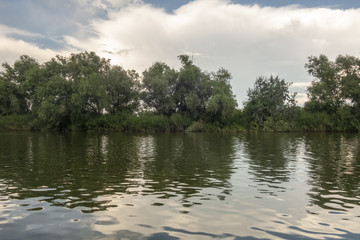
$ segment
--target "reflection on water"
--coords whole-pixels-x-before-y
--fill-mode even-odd
[[[346,212],[350,212],[358,207],[359,203],[360,189],[360,167],[359,163],[360,155],[359,156],[360,145],[358,137],[333,135],[329,136],[324,135],[318,138],[310,138],[306,139],[307,143],[307,158],[312,167],[309,171],[309,182],[312,187],[309,193],[311,197],[310,204],[327,210],[331,213],[343,215],[342,220],[349,220]],[[312,214],[318,214],[316,210]]]
[[[154,239],[360,239],[360,143],[358,135],[335,134],[246,134],[236,135],[204,134],[162,134],[140,135],[81,133],[0,133],[0,233],[1,239]]]
[[[254,187],[259,189],[260,192],[276,196],[278,192],[285,192],[287,187],[288,187],[286,183],[289,182],[293,172],[296,171],[297,166],[297,162],[294,162],[297,156],[298,148],[302,142],[297,137],[290,135],[282,135],[280,138],[278,134],[256,134],[252,135],[246,136],[244,140],[244,152],[249,163],[249,170],[250,178],[255,182]]]

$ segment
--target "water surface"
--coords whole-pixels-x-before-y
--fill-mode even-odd
[[[346,134],[247,134],[232,135],[210,134],[152,134],[132,135],[120,133],[105,134],[89,133],[0,133],[0,239],[360,239],[360,135]]]

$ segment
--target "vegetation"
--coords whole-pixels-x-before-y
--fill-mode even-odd
[[[292,123],[295,119],[296,108],[295,93],[290,95],[288,88],[291,85],[278,77],[270,76],[269,78],[263,77],[259,77],[254,84],[254,88],[248,90],[248,99],[245,103],[244,113],[250,117],[253,127],[262,128],[266,130],[277,129],[276,125],[280,123]],[[288,127],[281,130],[290,130]]]
[[[229,81],[231,76],[228,71],[221,69],[215,73],[206,73],[194,64],[187,55],[180,55],[179,59],[183,66],[178,72],[164,63],[156,62],[140,76],[135,70],[126,70],[118,66],[112,66],[108,60],[99,57],[93,52],[83,52],[66,57],[58,56],[43,64],[39,64],[36,60],[28,56],[22,56],[11,67],[8,63],[3,64],[3,70],[0,74],[0,112],[2,129],[69,129],[73,130],[110,129],[124,131],[183,131],[199,120],[221,126],[228,124],[235,109],[236,103]],[[27,119],[26,125],[23,118]]]
[[[296,93],[290,93],[289,88],[291,84],[276,76],[257,78],[253,88],[249,89],[243,110],[237,109],[237,104],[230,85],[231,73],[222,68],[212,73],[205,72],[193,63],[189,56],[183,54],[178,57],[182,65],[180,69],[176,70],[161,62],[156,62],[140,75],[135,70],[126,70],[119,66],[111,65],[109,60],[99,57],[93,52],[85,52],[70,55],[69,57],[57,56],[42,64],[28,56],[21,56],[12,66],[7,63],[2,64],[3,69],[0,73],[0,130],[43,129],[72,130],[162,131],[242,131],[246,129],[269,131],[359,131],[360,125],[360,59],[352,56],[338,56],[335,61],[330,61],[326,56],[310,57],[305,67],[310,75],[315,78],[308,90],[309,101],[302,107],[297,106],[295,99]]]
[[[305,104],[305,110],[308,114],[313,116],[313,121],[320,121],[323,128],[328,131],[358,131],[360,126],[359,124],[360,110],[360,59],[350,56],[338,56],[334,62],[330,61],[326,56],[322,55],[318,57],[309,57],[309,61],[305,66],[307,69],[309,74],[315,77],[315,78],[308,90],[309,101]],[[321,119],[316,119],[320,117]]]

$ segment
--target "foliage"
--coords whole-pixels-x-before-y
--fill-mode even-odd
[[[182,64],[183,65],[178,74],[178,77],[174,93],[174,98],[176,106],[176,112],[186,116],[194,120],[199,120],[197,119],[203,118],[206,112],[206,105],[211,95],[211,89],[210,78],[209,74],[202,72],[200,68],[193,64],[189,56],[185,55],[181,55],[177,58],[179,58]]]
[[[335,64],[328,59],[325,55],[321,55],[318,57],[309,57],[308,62],[305,66],[308,71],[308,73],[316,78],[308,89],[308,96],[310,100],[310,103],[314,111],[325,111],[328,113],[338,110],[340,106],[344,103],[341,94],[340,82],[337,76],[337,70]]]
[[[130,71],[126,71],[122,68],[118,66],[112,66],[106,76],[104,80],[105,86],[105,97],[106,101],[104,107],[106,112],[110,114],[115,114],[125,112],[129,112],[131,113],[138,109],[139,103],[139,80],[139,76],[134,70]]]
[[[64,65],[64,59],[58,56],[43,64],[41,78],[44,79],[43,83],[37,90],[36,95],[39,100],[37,109],[33,111],[33,113],[45,127],[61,129],[65,128],[71,124],[71,119],[70,121],[71,113],[71,99],[73,91],[74,91],[72,82],[67,80],[66,77],[68,75],[66,69],[66,65]]]
[[[337,111],[345,105],[349,105],[358,109],[360,102],[360,92],[359,88],[360,80],[360,59],[350,56],[345,56],[339,55],[334,62],[329,60],[325,55],[321,55],[318,57],[309,57],[308,62],[305,66],[307,69],[309,74],[315,77],[315,79],[312,84],[308,89],[310,102],[315,103],[317,107],[329,113]]]
[[[20,57],[20,59],[16,60],[13,67],[6,63],[2,64],[2,67],[6,70],[0,73],[0,85],[1,89],[0,91],[1,95],[0,102],[0,115],[19,114],[25,114],[30,112],[37,102],[35,93],[37,86],[41,85],[40,79],[36,77],[39,72],[39,65],[36,60],[28,56],[25,55]]]
[[[107,130],[122,131],[228,131],[245,129],[267,131],[360,131],[360,60],[352,56],[338,56],[335,61],[330,61],[324,54],[317,57],[309,57],[308,62],[305,66],[309,74],[315,78],[308,90],[309,100],[303,108],[296,106],[295,95],[289,92],[290,84],[276,76],[257,78],[253,88],[248,90],[248,97],[242,110],[236,108],[237,104],[230,84],[231,76],[230,72],[222,68],[215,72],[209,73],[196,66],[188,55],[180,55],[181,68],[176,70],[161,62],[156,62],[141,75],[133,70],[126,70],[119,66],[111,65],[109,60],[99,57],[93,52],[81,52],[66,57],[57,56],[42,64],[27,55],[21,56],[12,66],[4,62],[0,77],[0,130],[35,129]]]
[[[255,123],[262,126],[267,119],[271,117],[275,121],[289,121],[293,120],[295,111],[294,109],[296,104],[295,97],[296,94],[290,94],[288,89],[291,83],[287,83],[282,79],[277,76],[270,76],[269,78],[265,77],[258,77],[254,85],[254,88],[248,90],[248,99],[245,103],[244,111],[246,115],[250,116]]]
[[[352,131],[360,129],[357,120],[360,116],[360,59],[352,56],[345,56],[339,55],[335,61],[330,61],[325,55],[321,55],[318,57],[310,56],[308,62],[305,66],[307,69],[309,74],[316,78],[308,89],[309,100],[305,105],[305,110],[316,115],[317,113],[322,112],[326,113],[331,124],[326,124],[326,129],[330,131]]]
[[[176,131],[183,131],[190,126],[192,122],[191,119],[184,116],[178,113],[175,113],[171,115],[171,122],[173,126],[173,130]]]
[[[40,65],[33,59],[27,56],[21,56],[12,67],[8,63],[3,64],[4,70],[0,76],[0,115],[21,114],[31,114],[35,120],[36,124],[46,128],[65,129],[74,126],[81,129],[85,129],[94,124],[89,124],[105,114],[117,114],[123,112],[134,112],[138,107],[139,103],[138,99],[139,91],[139,75],[134,71],[127,71],[118,66],[111,66],[110,61],[99,57],[93,52],[82,52],[84,53],[72,54],[68,57],[56,56],[49,61]]]
[[[231,75],[228,71],[222,68],[215,73],[209,74],[204,72],[190,60],[190,57],[186,55],[181,55],[178,57],[182,64],[182,68],[178,71],[172,69],[164,63],[159,62],[155,63],[143,73],[142,90],[142,99],[147,110],[153,111],[157,114],[168,116],[172,116],[178,114],[192,120],[208,120],[211,122],[218,122],[225,125],[230,123],[231,117],[237,105],[231,89],[230,83]]]
[[[211,83],[212,87],[212,94],[208,102],[207,107],[207,111],[210,115],[210,122],[217,122],[223,124],[229,124],[237,106],[237,103],[233,94],[230,83],[231,75],[227,70],[222,68],[212,75],[212,79]]]
[[[293,121],[288,121],[280,120],[276,121],[271,117],[270,117],[266,119],[263,126],[263,130],[267,132],[288,132],[295,131],[296,129],[296,123]]]
[[[162,114],[168,116],[176,112],[176,106],[174,98],[174,93],[176,84],[177,76],[177,72],[164,63],[157,62],[152,65],[149,69],[143,72],[142,89],[143,87],[142,99],[146,105],[149,110],[153,109],[158,114]]]
[[[0,119],[0,130],[5,131],[19,131],[27,131],[32,129],[31,125],[29,124],[31,121],[31,117],[28,115],[8,115],[6,116],[1,116]]]
[[[186,131],[189,132],[216,132],[218,129],[218,127],[213,124],[204,122],[205,121],[200,120],[192,123],[191,126],[188,127]]]

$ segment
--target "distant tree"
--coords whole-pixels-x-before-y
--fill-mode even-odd
[[[19,102],[18,95],[19,95],[18,91],[18,87],[7,78],[4,73],[1,73],[0,78],[0,116],[2,115],[6,115],[17,114],[20,112],[20,108],[21,104]]]
[[[327,129],[327,130],[346,131],[359,129],[358,119],[360,116],[360,59],[353,56],[345,56],[339,55],[334,61],[330,61],[325,55],[321,55],[317,57],[312,56],[308,58],[308,62],[305,66],[309,74],[315,78],[308,90],[309,101],[305,105],[305,110],[311,113],[325,113],[330,120]]]
[[[180,69],[178,77],[175,88],[174,97],[177,112],[186,116],[190,117],[195,120],[206,114],[206,106],[209,99],[211,95],[211,88],[210,75],[206,73],[202,72],[200,68],[194,65],[189,56],[185,55],[178,56],[182,64],[182,68]]]
[[[344,100],[342,96],[340,82],[337,74],[338,72],[337,68],[335,63],[330,61],[325,55],[321,55],[318,57],[308,57],[308,63],[304,65],[309,74],[315,77],[315,79],[310,87],[308,87],[308,93],[309,101],[306,105],[307,109],[311,109],[313,111],[324,111],[330,113],[339,111],[340,106],[344,104]]]
[[[211,96],[208,101],[207,106],[207,111],[210,115],[211,121],[220,123],[225,124],[229,122],[235,110],[237,103],[232,91],[230,83],[231,75],[226,69],[220,68],[217,72],[212,74],[211,80],[212,92]]]
[[[164,63],[156,62],[148,69],[143,72],[142,89],[143,87],[142,99],[148,109],[153,109],[156,113],[168,116],[176,112],[176,106],[174,97],[177,80],[178,73],[173,69]]]
[[[110,70],[110,61],[99,57],[93,52],[81,52],[83,53],[73,54],[67,59],[68,80],[73,82],[73,86],[74,90],[71,99],[71,121],[83,127],[87,121],[91,118],[97,117],[104,113],[107,103],[105,77],[107,72]]]
[[[269,78],[265,77],[261,77],[257,78],[253,89],[249,89],[247,94],[248,98],[245,103],[244,112],[252,117],[252,118],[256,123],[261,124],[271,116],[275,121],[282,120],[289,120],[293,117],[289,113],[293,112],[296,104],[295,97],[296,94],[290,94],[288,89],[291,84],[286,82],[278,77],[270,76]]]
[[[38,87],[36,94],[37,98],[39,101],[38,106],[34,112],[34,114],[43,126],[50,128],[63,129],[71,125],[71,98],[74,91],[73,82],[68,79],[69,73],[67,67],[67,63],[65,58],[57,55],[56,57],[45,63],[42,69],[42,78],[46,79],[42,85]]]
[[[335,63],[337,67],[337,77],[340,78],[341,93],[345,103],[351,106],[355,110],[357,114],[360,114],[360,59],[353,56],[345,56],[340,55],[336,59]]]
[[[158,62],[154,64],[147,70],[143,72],[142,89],[142,99],[147,107],[153,110],[158,114],[169,116],[175,113],[188,117],[194,120],[209,118],[211,121],[218,122],[223,124],[229,121],[237,104],[232,93],[230,83],[231,75],[226,69],[219,69],[218,72],[210,74],[203,72],[199,67],[195,66],[193,62],[188,55],[180,55],[178,57],[182,64],[182,68],[177,72],[164,63]]]
[[[360,105],[360,59],[353,56],[345,56],[339,55],[335,61],[330,61],[324,54],[317,57],[312,56],[308,58],[308,62],[305,66],[309,74],[316,78],[308,89],[308,93],[309,99],[308,106],[312,106],[317,110],[321,110],[330,113],[336,112],[346,105],[359,109]]]
[[[12,67],[7,63],[2,64],[4,71],[1,73],[2,91],[7,91],[3,97],[2,104],[4,110],[2,111],[13,114],[25,114],[30,112],[33,107],[37,104],[35,97],[35,93],[37,86],[41,85],[40,78],[38,77],[40,69],[40,65],[35,59],[25,55],[24,55],[17,59]]]
[[[115,114],[125,112],[129,113],[133,113],[137,109],[139,104],[138,98],[139,92],[139,75],[134,71],[125,71],[122,67],[118,66],[112,66],[108,72],[105,77],[105,96],[107,100],[106,107],[106,111],[110,114]]]

